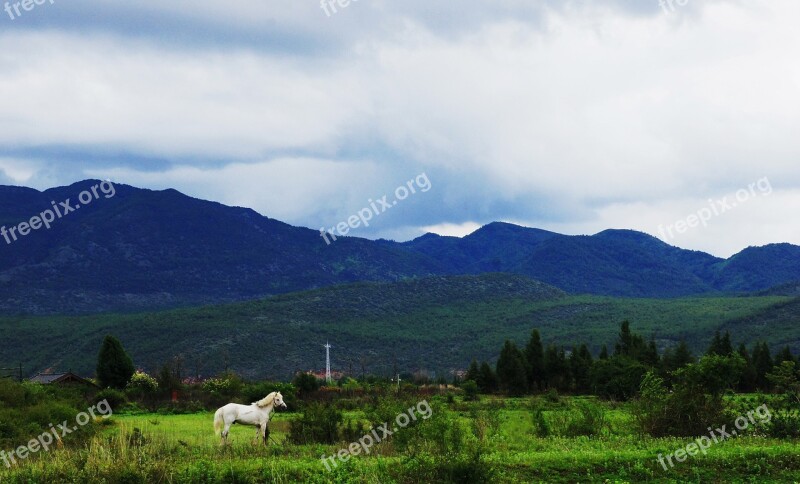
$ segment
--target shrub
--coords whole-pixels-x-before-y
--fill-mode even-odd
[[[331,404],[324,404],[314,403],[306,406],[301,417],[292,421],[288,438],[292,443],[299,444],[308,444],[313,443],[332,444],[339,441],[339,425],[343,423],[343,414]]]
[[[640,396],[633,406],[633,412],[641,430],[653,436],[696,436],[706,434],[708,425],[732,421],[735,416],[728,401],[724,398],[724,390],[737,382],[735,370],[741,363],[741,357],[705,356],[696,364],[691,364],[672,373],[674,384],[672,392],[668,391],[663,379],[655,375],[652,371],[647,374],[642,382]]]
[[[114,389],[108,388],[97,393],[94,398],[94,404],[106,400],[113,410],[115,411],[119,408],[123,407],[128,401],[126,395],[121,391]]]
[[[145,393],[151,393],[157,391],[158,387],[158,383],[156,379],[146,373],[139,371],[137,371],[131,378],[127,386],[128,389],[137,389]]]
[[[476,382],[471,380],[467,380],[460,386],[464,393],[464,401],[477,401],[478,399],[479,390],[478,386]]]
[[[215,397],[226,399],[230,399],[236,396],[240,391],[242,387],[242,382],[240,378],[233,374],[225,374],[223,376],[206,380],[202,383],[202,389],[208,393]],[[258,399],[263,398],[263,395],[257,398]]]

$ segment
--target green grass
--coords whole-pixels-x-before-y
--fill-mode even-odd
[[[390,441],[379,446],[368,456],[358,456],[332,473],[326,471],[319,460],[322,454],[330,455],[345,445],[291,445],[286,440],[289,422],[296,414],[279,412],[272,424],[270,446],[253,445],[254,428],[238,426],[232,428],[230,445],[222,447],[212,429],[212,413],[188,415],[117,415],[86,447],[58,449],[37,457],[10,471],[0,467],[0,479],[4,482],[298,482],[415,482],[413,471],[418,462],[412,455],[396,452]],[[605,409],[608,426],[597,435],[589,437],[537,436],[533,422],[530,399],[508,399],[483,397],[479,403],[456,403],[448,413],[471,426],[476,411],[497,410],[498,424],[485,436],[486,459],[495,470],[494,482],[714,482],[800,482],[800,442],[771,439],[755,435],[744,435],[712,446],[706,456],[698,455],[665,471],[656,460],[657,455],[670,453],[691,443],[693,439],[644,437],[636,433],[632,415],[626,405],[596,401],[591,398],[562,398],[558,403],[537,400],[545,411],[545,418],[554,421],[566,412],[571,412],[579,400]],[[144,442],[129,438],[136,427],[144,437]],[[361,412],[348,412],[349,417],[361,417]]]

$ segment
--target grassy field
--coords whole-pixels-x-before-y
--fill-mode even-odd
[[[713,445],[705,456],[699,454],[665,471],[655,458],[660,454],[669,454],[693,441],[687,438],[650,438],[636,434],[631,408],[622,404],[599,402],[590,398],[562,398],[556,401],[539,398],[513,399],[483,397],[480,402],[449,402],[435,396],[435,411],[468,430],[467,442],[482,448],[482,465],[491,470],[491,482],[800,482],[800,442],[767,439],[756,431]],[[280,413],[272,420],[270,446],[253,445],[254,428],[233,426],[230,445],[221,448],[218,437],[213,434],[211,412],[186,415],[114,415],[88,443],[76,448],[57,449],[33,458],[11,470],[0,467],[0,479],[4,482],[349,482],[427,482],[453,456],[427,453],[413,447],[398,451],[391,439],[373,448],[371,454],[358,456],[329,473],[319,457],[331,455],[346,445],[297,445],[287,442],[288,425],[300,414]],[[562,424],[583,403],[602,410],[603,418],[594,436],[566,436]],[[551,436],[542,436],[533,409],[540,409],[551,429]],[[347,418],[365,419],[360,411],[348,411]],[[418,425],[436,425],[433,418]],[[468,478],[463,482],[480,482]]]

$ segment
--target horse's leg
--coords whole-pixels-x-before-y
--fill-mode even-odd
[[[224,444],[228,444],[228,440],[229,430],[231,426],[232,423],[230,423],[226,422],[222,433],[222,443]]]
[[[252,445],[257,445],[258,440],[260,431],[260,427],[261,426],[257,425],[255,427],[255,436],[252,443],[254,444]]]
[[[268,446],[268,440],[269,436],[268,423],[264,422],[261,427],[261,431],[263,440],[265,446]]]

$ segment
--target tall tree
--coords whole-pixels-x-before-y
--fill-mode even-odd
[[[465,381],[473,381],[478,383],[479,377],[479,367],[477,361],[473,359],[464,377]]]
[[[734,352],[731,342],[730,335],[727,331],[724,336],[717,330],[707,351],[706,355],[731,356]]]
[[[498,384],[496,376],[494,372],[488,363],[485,361],[480,365],[478,385],[482,392],[487,394],[495,392],[498,388]]]
[[[573,349],[569,362],[576,392],[580,394],[588,394],[591,390],[591,371],[593,363],[593,358],[586,344],[582,344],[577,350]]]
[[[756,385],[756,373],[752,358],[744,343],[741,343],[738,348],[737,353],[743,359],[745,363],[739,383],[737,386],[737,391],[744,393],[749,393],[755,391]]]
[[[118,339],[111,335],[107,335],[104,339],[98,355],[96,371],[98,382],[102,388],[110,387],[113,388],[122,389],[126,386],[135,372],[135,368],[131,359]]]
[[[768,391],[771,387],[770,383],[766,377],[766,374],[772,371],[773,363],[768,346],[766,342],[756,343],[752,353],[753,365],[755,372],[755,381],[757,388],[763,391]]]
[[[527,363],[527,371],[529,388],[532,390],[542,390],[545,381],[544,368],[544,352],[539,332],[537,329],[533,329],[525,350],[525,355]]]
[[[505,391],[510,395],[517,396],[525,394],[528,388],[527,364],[522,353],[513,342],[507,339],[500,354],[496,367],[496,373],[501,389]]]
[[[775,356],[774,361],[774,366],[780,366],[784,362],[797,362],[792,354],[790,349],[788,346],[784,346]]]
[[[544,361],[545,373],[547,377],[547,384],[549,388],[555,388],[561,391],[568,390],[571,384],[571,379],[570,370],[563,347],[559,348],[552,344],[547,347],[545,352]]]

